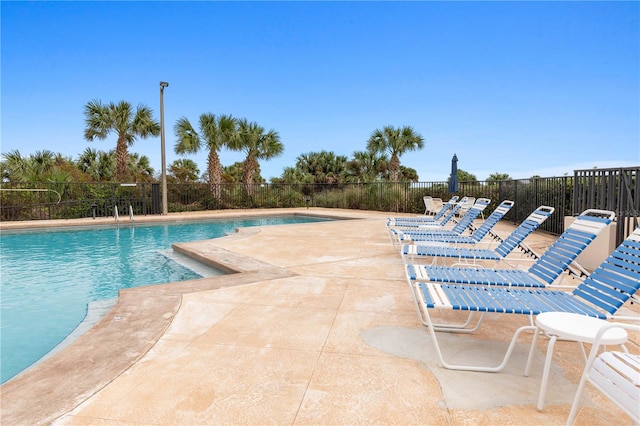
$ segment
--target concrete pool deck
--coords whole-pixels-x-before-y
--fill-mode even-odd
[[[547,339],[540,339],[531,376],[522,376],[531,335],[523,335],[506,371],[499,373],[456,372],[440,368],[433,356],[429,334],[420,326],[398,254],[390,243],[384,221],[394,213],[305,208],[301,209],[211,212],[147,218],[153,220],[232,217],[242,215],[294,213],[332,216],[354,220],[249,228],[222,238],[179,245],[175,248],[234,272],[226,276],[123,290],[116,305],[100,322],[65,349],[1,386],[1,424],[6,425],[41,424],[73,425],[262,424],[564,424],[583,367],[577,343],[557,342],[544,411],[535,409]],[[516,328],[528,321],[523,315],[496,315],[485,320],[484,327],[473,335],[443,335],[448,350],[472,357],[490,357],[505,345]],[[576,424],[605,425],[616,419],[627,421],[624,414],[600,394],[587,387]],[[538,231],[526,240],[537,251],[542,253],[555,237]],[[50,226],[113,224],[113,218],[29,224]],[[638,336],[634,335],[627,346],[631,352],[639,353]],[[514,225],[498,223],[497,231],[506,236]],[[640,315],[637,304],[622,308],[627,315]],[[3,222],[2,229],[19,226]]]

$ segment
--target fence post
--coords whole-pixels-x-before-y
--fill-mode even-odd
[[[152,214],[160,214],[160,185],[157,183],[152,183]]]

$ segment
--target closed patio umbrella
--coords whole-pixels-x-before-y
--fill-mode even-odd
[[[448,188],[449,193],[457,193],[459,189],[458,188],[457,164],[458,159],[455,153],[452,159],[451,169],[451,173]]]

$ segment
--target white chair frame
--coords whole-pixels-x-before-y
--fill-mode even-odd
[[[441,198],[434,198],[430,196],[424,196],[423,199],[425,206],[425,215],[430,216],[434,216],[437,212],[441,210],[443,205],[443,202]]]
[[[640,355],[621,352],[604,352],[598,355],[601,340],[607,329],[616,327],[633,330],[640,331],[640,318],[637,318],[638,324],[634,324],[615,322],[605,324],[598,332],[585,366],[566,424],[572,426],[577,415],[581,398],[586,382],[591,383],[594,387],[605,395],[629,416],[636,425],[640,423]]]

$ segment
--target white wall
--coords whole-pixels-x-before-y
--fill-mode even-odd
[[[600,233],[592,243],[577,257],[576,261],[582,266],[590,271],[592,271],[604,261],[616,248],[616,223],[613,222],[600,232]],[[565,230],[567,228],[575,221],[576,217],[565,216],[564,221]]]

